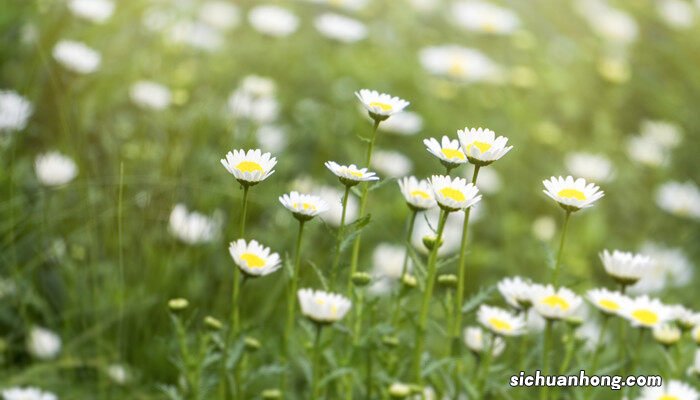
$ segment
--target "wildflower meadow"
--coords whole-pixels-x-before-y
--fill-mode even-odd
[[[0,400],[166,399],[175,400],[281,399],[700,400],[700,187],[700,1],[687,0],[0,0]]]

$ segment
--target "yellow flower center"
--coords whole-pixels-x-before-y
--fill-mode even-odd
[[[667,394],[663,394],[657,399],[660,400],[681,400],[679,397]]]
[[[338,311],[337,303],[336,305],[335,303],[330,306],[330,311],[331,315],[335,317],[337,315]]]
[[[565,311],[569,309],[570,307],[569,303],[562,297],[558,295],[550,295],[541,300],[541,304],[542,303],[551,307],[555,308],[559,308]]]
[[[263,169],[260,164],[250,161],[243,161],[236,166],[236,170],[237,169],[242,172],[248,172],[263,171]]]
[[[495,330],[502,331],[511,331],[513,328],[511,324],[503,320],[496,318],[490,318],[488,321],[492,326]]]
[[[457,149],[454,149],[444,148],[440,151],[449,159],[456,158],[461,160],[465,160],[465,156],[463,152]]]
[[[265,266],[265,260],[258,256],[258,255],[251,253],[245,253],[240,256],[240,258],[244,260],[249,268],[261,268]]]
[[[430,199],[430,195],[424,191],[420,190],[413,190],[415,191],[411,191],[410,194],[412,196],[420,197],[424,199]]]
[[[598,303],[602,308],[611,311],[616,311],[620,309],[620,305],[614,301],[609,299],[603,299],[598,302]]]
[[[389,104],[381,102],[375,101],[369,103],[370,107],[378,107],[383,111],[388,111],[392,110],[392,106]]]
[[[481,27],[482,30],[487,33],[492,33],[496,32],[496,24],[491,20],[486,20],[482,22]]]
[[[346,172],[355,177],[359,178],[363,177],[363,176],[362,172],[355,170],[347,169]]]
[[[638,309],[631,314],[634,319],[641,323],[645,325],[655,325],[659,320],[658,315],[654,312],[650,310],[644,309]]]
[[[466,66],[462,59],[454,57],[451,61],[447,72],[449,76],[456,77],[460,77],[465,76],[467,72],[466,70]]]
[[[558,196],[564,198],[572,198],[578,200],[582,200],[580,201],[586,200],[586,196],[585,195],[582,191],[575,189],[563,189],[558,192]]]
[[[467,148],[470,152],[472,146],[476,147],[479,149],[480,153],[484,153],[489,150],[492,146],[491,144],[483,142],[478,141],[474,141],[467,146]]]
[[[293,206],[296,209],[302,208],[305,210],[316,210],[316,209],[315,205],[308,203],[302,203],[301,205],[298,203],[294,203]]]
[[[325,300],[321,297],[316,297],[315,302],[319,305],[321,305],[325,304]]]
[[[458,202],[462,202],[466,200],[464,194],[460,191],[453,188],[447,187],[444,188],[439,191],[442,195],[448,198]]]

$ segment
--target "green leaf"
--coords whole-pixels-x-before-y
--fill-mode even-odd
[[[475,310],[478,306],[488,300],[495,288],[494,284],[485,288],[481,287],[478,292],[468,299],[467,300],[462,307],[462,313],[466,314],[471,312]]]
[[[328,285],[326,280],[322,272],[318,266],[314,263],[310,261],[308,261],[314,271],[319,279],[320,283],[323,288],[323,290],[327,291],[328,289]]]
[[[343,230],[343,238],[340,246],[341,252],[344,251],[355,238],[369,223],[371,218],[371,214],[368,214],[355,221],[351,224],[347,225]]]

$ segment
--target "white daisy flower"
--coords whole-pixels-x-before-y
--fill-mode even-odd
[[[647,136],[633,136],[628,139],[626,149],[629,156],[632,160],[644,165],[655,168],[663,165],[667,163],[669,156],[667,150],[659,145],[655,140]]]
[[[372,267],[373,275],[379,277],[388,278],[392,280],[398,280],[401,276],[404,260],[406,256],[406,251],[405,246],[396,245],[388,243],[381,243],[375,247],[372,256]],[[410,272],[410,258],[407,267],[407,272]]]
[[[315,28],[324,36],[330,39],[345,43],[353,43],[366,38],[368,34],[366,26],[362,22],[345,16],[333,13],[324,13],[317,17],[314,22]]]
[[[423,142],[429,152],[438,158],[443,165],[450,170],[459,166],[467,162],[467,158],[461,149],[458,140],[452,140],[447,136],[443,136],[441,142],[439,142],[434,138],[424,139]]]
[[[660,302],[658,299],[652,299],[645,295],[637,297],[625,303],[619,314],[630,321],[633,326],[640,327],[645,327],[652,328],[670,320],[672,316],[669,307]]]
[[[373,153],[370,166],[389,178],[400,178],[410,173],[413,167],[413,164],[410,158],[397,151],[375,150]]]
[[[566,154],[565,161],[566,167],[571,174],[582,177],[587,180],[592,180],[598,182],[609,182],[613,176],[613,166],[611,161],[603,155],[581,152]]]
[[[663,210],[674,215],[700,220],[700,190],[694,183],[690,181],[683,183],[670,181],[663,184],[657,189],[656,196],[656,204]]]
[[[441,46],[426,47],[420,50],[419,55],[420,62],[424,69],[434,75],[441,76],[467,83],[485,82],[496,83],[502,80],[503,72],[501,67],[480,51],[475,49],[462,47],[457,45],[445,45]]]
[[[422,130],[423,126],[423,119],[419,114],[409,111],[405,111],[394,115],[389,119],[382,123],[379,128],[383,131],[403,135],[414,135]]]
[[[104,23],[112,16],[115,6],[113,2],[108,0],[70,0],[68,3],[69,10],[76,16],[95,23]]]
[[[147,81],[138,81],[132,85],[129,91],[130,98],[137,106],[148,109],[157,110],[164,110],[170,105],[172,97],[170,89],[164,85],[151,81]]]
[[[700,393],[691,386],[678,380],[671,380],[664,383],[659,387],[646,386],[641,389],[640,395],[636,400],[696,400],[700,399]]]
[[[529,308],[532,304],[532,297],[538,285],[532,283],[518,276],[510,278],[505,278],[498,282],[497,289],[509,305],[520,310]]]
[[[384,93],[380,93],[376,91],[367,89],[362,89],[355,93],[356,96],[368,112],[371,118],[377,121],[383,121],[395,114],[399,113],[411,103],[398,97],[392,97],[391,95]]]
[[[502,35],[511,34],[520,26],[520,21],[517,15],[512,10],[494,5],[483,1],[469,0],[454,3],[452,9],[452,16],[457,25],[468,31]]]
[[[199,19],[213,28],[223,31],[229,30],[237,26],[240,22],[240,12],[238,7],[226,1],[220,0],[212,0],[204,3],[200,9],[199,14]]]
[[[292,191],[291,193],[285,194],[279,198],[280,203],[287,209],[293,213],[295,217],[301,221],[309,220],[318,215],[328,210],[328,204],[322,199],[320,197],[306,194],[301,194],[296,191]]]
[[[486,305],[481,305],[477,313],[477,319],[484,327],[488,329],[496,335],[501,336],[516,336],[524,333],[525,323],[522,317],[513,314],[507,311],[497,307],[493,307]]]
[[[210,242],[218,238],[221,226],[221,221],[218,216],[210,217],[195,211],[189,212],[184,204],[177,204],[173,209],[169,218],[169,230],[172,235],[183,242],[192,245]]]
[[[671,319],[675,321],[684,329],[691,329],[696,325],[700,324],[700,313],[696,313],[692,310],[687,308],[682,305],[679,304],[675,305],[669,306],[671,315]]]
[[[256,138],[261,148],[272,153],[279,153],[284,151],[288,144],[287,132],[284,128],[277,125],[266,124],[259,127],[256,132]]]
[[[342,215],[342,199],[344,195],[344,191],[338,189],[330,186],[321,186],[316,189],[317,194],[329,205],[329,209],[324,215],[324,221],[335,227],[339,227]],[[350,192],[347,202],[345,223],[349,224],[356,220],[359,209],[359,202],[356,196]]]
[[[411,176],[398,180],[398,184],[401,192],[410,208],[416,211],[421,211],[432,208],[437,205],[431,188],[427,180],[419,180],[413,176]]]
[[[275,82],[268,78],[252,75],[244,78],[237,89],[229,96],[228,103],[228,109],[234,117],[249,119],[260,124],[272,123],[278,116],[279,112],[279,104],[275,96],[276,88]]]
[[[297,293],[300,304],[302,314],[317,323],[323,324],[327,324],[335,322],[343,318],[351,307],[351,301],[343,296],[337,294],[324,292],[319,290],[315,291],[311,289],[300,289]]]
[[[646,294],[659,292],[664,289],[685,286],[693,279],[694,266],[682,250],[678,248],[668,248],[657,244],[649,243],[645,243],[641,249],[641,253],[651,258],[652,262],[650,268],[635,285],[629,286],[629,292],[636,294]]]
[[[550,241],[554,236],[556,232],[556,223],[554,219],[550,216],[540,216],[534,220],[531,229],[533,234],[537,239],[541,241],[546,242]]]
[[[59,186],[67,184],[77,176],[78,168],[74,161],[70,158],[56,151],[45,153],[36,157],[35,162],[35,172],[39,181],[46,186]]]
[[[130,381],[131,375],[127,367],[121,364],[111,364],[106,367],[106,374],[112,381],[118,385],[126,385]]]
[[[478,355],[482,355],[487,348],[491,348],[491,353],[493,357],[497,357],[501,355],[505,349],[506,342],[501,336],[485,335],[482,329],[477,326],[469,326],[464,329],[463,337],[466,345],[471,351]]]
[[[204,22],[187,20],[181,20],[170,26],[167,32],[167,38],[174,43],[179,44],[184,44],[196,49],[203,50],[209,52],[214,52],[219,50],[223,47],[225,40],[221,32],[213,28]]]
[[[432,208],[424,211],[422,217],[418,217],[415,222],[414,230],[411,239],[411,243],[416,250],[424,254],[429,253],[424,244],[425,237],[435,238],[435,229],[437,228],[440,212],[439,208]],[[464,217],[464,213],[449,213],[444,228],[442,243],[438,250],[438,256],[443,257],[454,253],[459,250],[460,246]],[[474,212],[479,209],[478,204],[472,210],[470,222],[478,218],[471,218],[479,215]]]
[[[583,16],[588,22],[592,30],[603,39],[614,45],[623,46],[627,45],[635,41],[638,36],[638,25],[632,16],[625,12],[610,6],[605,2],[601,0],[579,0],[577,4],[579,10]]]
[[[55,394],[48,392],[43,391],[37,388],[31,387],[14,387],[12,388],[5,389],[1,392],[4,400],[58,400],[58,398]]]
[[[534,292],[532,297],[533,303],[533,308],[543,317],[549,319],[566,319],[576,314],[582,302],[581,298],[568,288],[562,287],[556,289],[550,285],[538,287]]]
[[[253,239],[248,243],[243,239],[239,239],[230,243],[229,248],[230,254],[234,261],[243,273],[250,277],[255,277],[264,276],[273,273],[282,266],[280,258],[277,253],[271,253],[269,248],[262,245]]]
[[[462,178],[453,178],[446,176],[433,175],[430,180],[430,184],[437,202],[440,207],[448,211],[455,211],[471,207],[480,201],[482,196],[478,194],[479,190],[476,186]]]
[[[252,186],[264,180],[275,172],[273,169],[277,162],[275,157],[271,157],[270,153],[263,153],[258,149],[253,150],[248,150],[247,154],[244,150],[234,150],[227,153],[226,158],[221,160],[222,165],[243,185]]]
[[[262,5],[251,9],[248,15],[248,20],[252,27],[257,31],[264,34],[275,37],[285,37],[291,35],[298,29],[299,23],[299,18],[286,8],[272,5]]]
[[[655,326],[652,330],[652,335],[655,340],[660,343],[666,346],[670,346],[676,343],[680,340],[682,333],[680,329],[676,326],[672,324],[665,323],[660,325]]]
[[[635,283],[645,275],[651,266],[652,260],[647,256],[640,254],[615,250],[611,253],[606,249],[599,255],[606,272],[618,282],[624,285],[630,285]]]
[[[7,131],[16,131],[23,130],[26,126],[29,119],[33,111],[32,103],[25,98],[14,91],[4,90],[0,90],[0,132]]]
[[[330,6],[344,9],[350,11],[358,11],[365,7],[368,1],[369,0],[308,0],[313,2]]]
[[[590,303],[600,310],[603,313],[611,315],[617,315],[622,309],[626,301],[630,301],[630,299],[619,292],[610,290],[603,288],[598,289],[592,289],[587,292],[586,296]]]
[[[87,74],[95,72],[101,64],[101,57],[99,53],[83,43],[69,40],[62,40],[57,42],[53,49],[52,54],[55,60],[61,64],[66,68],[76,73],[83,74]]]
[[[512,146],[506,146],[508,139],[503,136],[496,137],[494,131],[487,129],[478,128],[478,129],[473,128],[469,129],[465,128],[464,130],[459,130],[458,135],[462,148],[470,163],[482,166],[488,165],[504,156],[514,147]]]
[[[374,172],[370,172],[365,168],[359,168],[352,163],[350,166],[340,165],[332,161],[327,161],[324,165],[335,175],[336,175],[343,184],[347,186],[353,186],[365,181],[371,181],[379,179]]]
[[[658,13],[663,20],[669,27],[677,29],[687,29],[693,27],[695,20],[695,13],[691,4],[686,1],[678,0],[659,0],[656,4]]]
[[[668,121],[654,120],[643,120],[640,124],[640,135],[651,140],[661,147],[668,150],[676,147],[682,142],[682,129],[676,124]]]
[[[55,358],[61,350],[62,346],[61,338],[54,332],[42,327],[32,327],[28,334],[27,343],[27,349],[30,354],[35,357],[42,360],[46,360]]]
[[[604,192],[596,185],[592,183],[587,184],[585,179],[579,178],[575,180],[571,175],[566,178],[553,176],[548,180],[544,180],[543,183],[546,189],[542,191],[555,201],[568,212],[574,212],[586,208],[591,207],[593,203],[604,196]]]

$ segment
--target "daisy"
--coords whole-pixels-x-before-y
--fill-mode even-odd
[[[299,23],[299,18],[286,8],[272,5],[262,5],[251,9],[248,15],[248,21],[255,30],[263,34],[275,37],[285,37],[291,35],[298,29]]]
[[[473,128],[469,129],[465,128],[464,130],[459,130],[458,135],[462,148],[470,163],[481,166],[486,166],[499,159],[509,152],[514,146],[506,146],[508,139],[502,136],[496,137],[494,131],[487,129],[479,128],[477,129]]]
[[[477,319],[483,326],[491,331],[496,335],[503,336],[516,336],[521,334],[524,332],[525,322],[522,317],[514,315],[507,311],[497,307],[493,307],[485,305],[481,305],[477,313]]]
[[[280,197],[279,198],[280,203],[287,209],[292,212],[297,219],[301,221],[309,220],[323,212],[328,210],[328,205],[324,200],[317,196],[303,194],[293,191]]]
[[[208,1],[203,4],[199,12],[199,19],[213,28],[223,31],[229,30],[237,26],[240,22],[240,11],[238,7],[226,1],[220,0],[215,0],[211,1]]]
[[[629,291],[635,294],[648,294],[661,291],[666,288],[673,288],[687,285],[692,280],[694,273],[694,266],[682,249],[678,248],[669,248],[653,243],[645,243],[641,249],[641,253],[650,257],[652,261],[650,268],[635,285],[630,286]]]
[[[410,158],[403,154],[397,151],[375,150],[371,159],[370,166],[387,177],[392,178],[400,178],[410,173],[413,168],[413,164]]]
[[[606,272],[618,282],[623,285],[630,285],[635,283],[645,275],[650,269],[652,261],[648,256],[615,250],[611,254],[608,250],[604,250],[599,256],[604,266]]]
[[[479,191],[476,186],[462,178],[452,178],[449,176],[443,176],[433,175],[430,180],[430,184],[437,202],[440,207],[448,211],[455,211],[468,208],[474,205],[480,201],[483,196],[477,195]]]
[[[497,284],[497,288],[508,304],[515,308],[520,310],[529,308],[532,302],[531,298],[538,285],[533,284],[518,276],[510,278],[506,278],[502,280]]]
[[[48,329],[36,326],[38,327],[32,327],[27,338],[27,349],[30,354],[38,359],[43,360],[53,359],[60,353],[62,346],[62,339],[55,333]]]
[[[604,288],[599,289],[592,289],[587,292],[586,296],[589,301],[592,304],[602,312],[608,315],[617,315],[623,307],[626,301],[631,300],[619,292],[609,290]]]
[[[454,3],[452,10],[455,23],[466,30],[476,32],[505,35],[513,33],[520,25],[519,17],[511,10],[482,1],[468,0]]]
[[[671,319],[671,313],[668,306],[665,305],[657,299],[652,299],[647,296],[639,296],[626,303],[620,311],[620,315],[629,320],[632,325],[638,327],[642,327],[653,328]]]
[[[691,329],[700,322],[700,314],[694,312],[694,311],[687,308],[682,305],[674,305],[670,306],[671,314],[671,319],[677,322],[679,326],[685,330]]]
[[[331,186],[319,186],[316,190],[320,198],[324,200],[329,206],[329,210],[324,215],[324,221],[335,227],[340,226],[343,211],[342,202],[344,195],[343,191]],[[359,202],[355,194],[349,193],[345,213],[346,213],[345,222],[349,224],[356,220],[359,208]]]
[[[482,329],[477,326],[471,326],[466,328],[465,328],[463,336],[466,346],[474,353],[480,356],[487,348],[491,348],[492,357],[497,357],[502,354],[505,348],[505,342],[503,338],[499,336],[485,335]]]
[[[270,249],[253,240],[248,243],[243,239],[239,239],[229,244],[229,251],[231,256],[240,269],[246,276],[253,277],[264,276],[274,272],[282,266],[280,258],[277,253],[270,253]]]
[[[585,179],[581,178],[575,180],[571,175],[566,178],[553,176],[548,180],[544,180],[543,183],[545,187],[544,193],[558,203],[564,209],[568,212],[574,212],[592,206],[594,202],[604,196],[604,192],[600,191],[598,186],[592,183],[586,183]]]
[[[131,100],[138,106],[146,109],[157,110],[166,110],[171,103],[172,98],[172,94],[169,88],[158,83],[144,80],[145,81],[138,81],[131,86],[129,93]]]
[[[99,53],[83,43],[69,40],[61,40],[53,47],[52,54],[54,59],[68,69],[76,73],[83,74],[87,74],[95,72],[99,68],[101,61],[101,57]]]
[[[700,345],[700,325],[696,325],[692,330],[691,332],[691,336],[694,342],[698,345]]]
[[[695,17],[693,7],[690,3],[680,0],[662,0],[657,3],[657,10],[660,16],[669,27],[677,29],[687,29],[693,26]]]
[[[653,328],[652,333],[653,336],[656,341],[666,346],[672,345],[676,343],[680,340],[682,332],[679,328],[674,325],[665,323],[665,324],[658,325]]]
[[[682,141],[682,129],[676,124],[671,122],[658,120],[643,120],[640,124],[640,135],[652,141],[660,147],[666,150],[669,150],[678,146]]]
[[[352,163],[350,166],[340,165],[332,161],[327,161],[324,165],[335,175],[336,175],[343,184],[347,186],[353,186],[358,184],[361,182],[377,180],[379,179],[374,172],[370,172],[365,168],[359,168]]]
[[[315,18],[314,25],[319,32],[324,36],[330,39],[345,43],[353,43],[361,40],[367,37],[368,32],[366,26],[360,21],[334,13],[325,13]]]
[[[327,324],[335,322],[343,318],[351,307],[351,301],[343,296],[337,294],[324,292],[319,290],[315,291],[311,289],[300,289],[297,293],[301,308],[302,314],[318,324]]]
[[[69,10],[76,16],[92,22],[101,24],[107,21],[113,13],[114,9],[114,2],[107,0],[70,0],[68,3]]]
[[[549,319],[564,319],[574,316],[582,302],[581,298],[568,288],[562,287],[556,289],[550,285],[538,287],[533,296],[533,308],[543,317]]]
[[[391,95],[384,93],[380,93],[376,91],[367,89],[363,89],[354,93],[368,112],[370,117],[375,120],[376,123],[386,120],[391,116],[400,112],[410,104],[409,102],[397,97],[392,97]]]
[[[390,119],[381,124],[380,129],[384,131],[401,135],[413,135],[421,131],[423,127],[423,119],[419,114],[409,111],[403,111],[402,113],[396,114]]]
[[[33,111],[32,103],[25,98],[14,91],[0,90],[0,133],[4,131],[16,131],[24,129]]]
[[[696,400],[700,399],[700,393],[688,384],[676,380],[672,380],[663,384],[659,387],[647,386],[642,388],[640,395],[636,400]]]
[[[77,166],[72,159],[56,151],[52,151],[38,156],[35,161],[35,172],[40,182],[46,186],[59,186],[67,184],[77,176],[78,170]]]
[[[49,392],[45,392],[37,388],[31,387],[15,387],[2,390],[1,394],[4,400],[56,400],[59,398],[54,394]]]
[[[447,136],[443,136],[441,142],[438,142],[435,138],[425,139],[423,142],[430,153],[436,156],[445,167],[450,170],[466,163],[467,159],[465,155],[460,148],[459,141],[457,140],[452,140]]]
[[[684,183],[670,181],[663,184],[659,187],[656,193],[656,203],[661,209],[669,213],[677,216],[690,218],[700,220],[700,190],[693,182],[689,181]]]
[[[183,242],[192,245],[210,242],[218,238],[221,225],[221,221],[216,214],[213,218],[195,211],[190,212],[184,204],[177,204],[173,209],[169,218],[169,230],[172,235]]]
[[[245,186],[252,186],[264,180],[276,171],[272,169],[276,165],[277,161],[275,157],[271,157],[270,153],[263,153],[258,149],[253,150],[248,150],[247,154],[244,150],[234,150],[227,153],[226,158],[221,160],[222,165],[226,168],[228,172],[232,174],[238,182]]]
[[[566,155],[565,160],[565,164],[570,173],[588,180],[592,180],[598,182],[608,182],[613,176],[613,166],[611,161],[606,157],[604,155],[581,152],[577,152]]]
[[[420,50],[419,55],[420,62],[424,69],[431,74],[445,77],[466,83],[487,82],[495,83],[499,81],[503,75],[502,68],[483,53],[475,49],[462,47],[457,45],[445,45],[439,46],[427,47]]]
[[[404,197],[406,202],[411,209],[415,211],[422,211],[432,208],[437,205],[432,190],[427,180],[419,180],[413,176],[409,176],[399,180],[398,183],[401,192]]]

